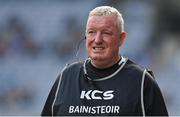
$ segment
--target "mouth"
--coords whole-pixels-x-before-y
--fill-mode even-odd
[[[94,50],[98,52],[101,51],[105,49],[104,47],[93,47],[93,51]]]

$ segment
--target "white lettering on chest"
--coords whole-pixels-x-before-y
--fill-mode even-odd
[[[115,91],[111,90],[107,91],[94,90],[90,90],[88,91],[81,91],[80,99],[84,99],[91,100],[91,99],[96,100],[109,100],[113,99],[114,95],[113,92]]]

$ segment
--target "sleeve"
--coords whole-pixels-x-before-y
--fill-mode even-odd
[[[144,98],[145,112],[146,116],[168,116],[168,112],[166,107],[164,99],[160,89],[157,83],[152,75],[148,73],[147,72],[145,76],[144,89]]]
[[[43,109],[41,113],[41,116],[51,116],[52,114],[51,108],[55,97],[55,95],[57,88],[60,77],[59,75],[55,82],[52,88],[51,89],[51,90],[48,96]]]

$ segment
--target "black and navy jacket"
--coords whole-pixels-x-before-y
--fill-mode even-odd
[[[146,116],[168,116],[168,114],[163,97],[159,88],[155,80],[152,76],[147,70],[142,68],[127,58],[124,58],[121,62],[120,67],[112,74],[106,77],[97,79],[93,79],[87,75],[86,66],[86,62],[79,62],[68,65],[63,69],[54,84],[50,92],[42,112],[41,115],[44,116]]]

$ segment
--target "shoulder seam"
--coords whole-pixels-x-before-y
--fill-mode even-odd
[[[58,92],[60,85],[63,73],[65,70],[69,65],[67,63],[66,65],[61,71],[61,73],[59,77],[60,77],[59,80],[57,88],[55,95],[55,97],[51,108],[52,116],[54,116],[53,110],[54,112],[54,106],[58,93]]]
[[[144,92],[143,94],[144,90],[144,84],[145,76],[147,71],[146,68],[143,72],[141,86],[141,105],[143,117],[145,117],[145,113],[144,100]]]

